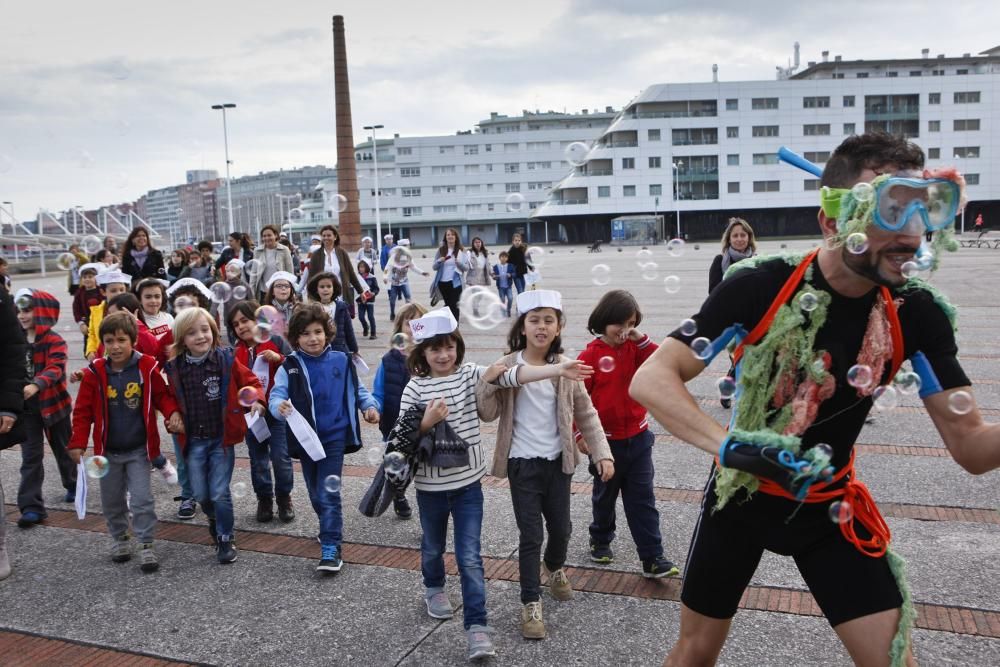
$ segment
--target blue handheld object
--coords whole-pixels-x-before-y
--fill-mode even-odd
[[[817,165],[807,160],[802,156],[792,151],[786,147],[783,146],[778,149],[777,155],[778,159],[809,173],[817,177],[821,177],[823,170]]]

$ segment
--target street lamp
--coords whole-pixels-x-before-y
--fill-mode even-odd
[[[684,166],[683,161],[672,162],[673,169],[675,173],[675,190],[674,194],[675,200],[675,208],[677,224],[677,238],[681,239],[680,207],[679,205],[680,197],[679,181],[680,173]]]
[[[232,234],[235,230],[232,212],[233,208],[231,194],[230,164],[231,164],[228,153],[228,135],[226,117],[226,109],[232,109],[237,106],[233,103],[220,104],[212,105],[212,110],[222,110],[226,167],[226,182],[228,210],[229,233]]]
[[[380,201],[379,180],[377,156],[377,145],[375,135],[375,130],[385,128],[381,123],[376,125],[366,126],[363,129],[371,131],[373,149],[374,171],[375,204],[376,237],[377,249],[380,255],[381,253],[382,240],[380,214]]]

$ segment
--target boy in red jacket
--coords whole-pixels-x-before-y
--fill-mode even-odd
[[[23,289],[16,293],[17,318],[28,340],[27,356],[23,361],[26,377],[23,392],[25,409],[22,418],[25,422],[27,438],[21,445],[22,460],[20,485],[17,500],[21,515],[18,521],[20,527],[27,528],[44,520],[47,514],[42,496],[42,487],[44,479],[44,437],[48,438],[50,447],[57,461],[63,486],[66,490],[65,502],[73,502],[76,485],[76,468],[65,451],[70,434],[70,414],[72,403],[66,388],[67,347],[64,339],[53,330],[59,316],[60,304],[53,295],[39,290]]]
[[[636,371],[659,347],[638,330],[642,315],[635,298],[626,290],[612,290],[604,295],[590,315],[587,329],[596,336],[578,358],[598,370],[583,382],[598,413],[614,457],[615,473],[611,480],[603,481],[595,473],[592,493],[593,521],[590,525],[591,561],[603,564],[611,563],[614,559],[611,543],[615,537],[617,497],[621,494],[626,517],[642,566],[644,578],[658,578],[680,574],[678,569],[664,554],[653,486],[654,470],[652,458],[653,434],[649,432],[646,409],[629,396],[629,386]],[[578,444],[583,437],[576,432]]]
[[[180,417],[176,403],[170,395],[154,358],[136,351],[137,328],[135,318],[125,311],[106,315],[98,331],[107,355],[95,358],[85,371],[73,413],[73,431],[69,451],[71,457],[77,464],[88,445],[92,425],[95,464],[100,473],[101,505],[113,543],[111,557],[114,562],[126,562],[132,557],[133,549],[129,533],[129,512],[132,516],[132,528],[140,545],[139,558],[142,572],[155,572],[159,566],[153,547],[153,533],[157,519],[150,481],[150,462],[161,458],[155,410],[169,416],[167,430],[180,429]]]

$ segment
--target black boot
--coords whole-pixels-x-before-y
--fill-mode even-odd
[[[217,539],[217,559],[219,563],[226,564],[231,563],[237,560],[237,552],[234,540],[221,537]]]
[[[291,497],[286,495],[287,496],[276,496],[279,518],[282,522],[289,523],[295,519],[295,513]]]
[[[410,519],[412,515],[412,511],[409,503],[404,494],[401,494],[394,497],[393,504],[394,512],[399,519]]]
[[[265,523],[270,522],[273,518],[273,498],[269,496],[259,496],[256,515],[256,519],[258,522]]]

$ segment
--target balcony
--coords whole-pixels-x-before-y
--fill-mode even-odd
[[[601,142],[595,145],[601,148],[614,148],[637,147],[638,143],[637,141],[623,140],[618,141],[608,142]]]

